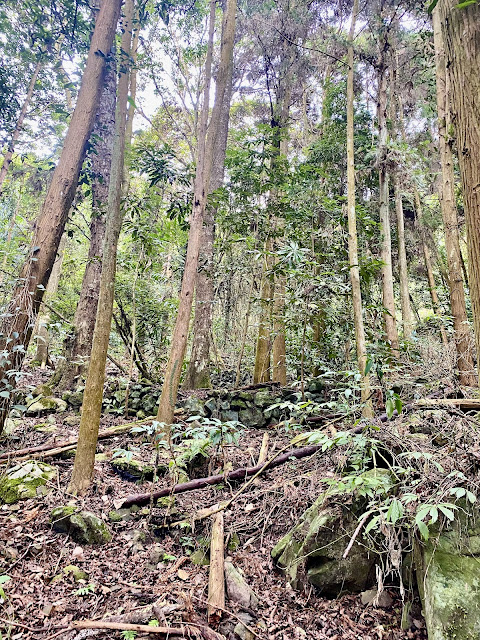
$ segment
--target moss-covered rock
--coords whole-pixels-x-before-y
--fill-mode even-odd
[[[294,588],[301,588],[308,582],[320,588],[325,596],[333,597],[344,591],[359,592],[367,588],[372,582],[376,557],[361,544],[361,539],[357,538],[345,560],[343,553],[358,524],[358,517],[365,506],[359,502],[357,506],[350,500],[348,505],[343,491],[333,488],[321,495],[303,515],[295,527],[279,541],[272,551],[272,556]],[[380,486],[384,486],[390,480],[390,474],[387,470],[377,469],[366,473],[381,476]]]
[[[480,636],[480,523],[477,513],[475,518],[462,517],[452,525],[443,529],[439,535],[430,539],[426,545],[417,547],[417,580],[422,600],[429,640],[477,640]]]
[[[92,513],[85,511],[77,511],[75,507],[71,505],[66,505],[52,509],[50,520],[55,531],[69,534],[75,542],[86,544],[103,544],[111,541],[111,535],[107,527],[104,522]]]
[[[185,401],[184,406],[186,412],[192,415],[197,415],[203,417],[207,416],[206,415],[204,404],[201,399],[195,396],[191,396]]]
[[[119,456],[119,457],[112,459],[110,463],[114,469],[123,477],[132,481],[152,480],[154,473],[154,465],[138,460],[133,459],[123,456]],[[160,461],[158,473],[165,473],[168,469],[168,462]]]
[[[254,406],[248,406],[248,407],[239,411],[239,421],[244,425],[248,427],[260,427],[264,426],[266,421],[263,413],[258,407]]]
[[[36,401],[29,405],[26,411],[26,416],[44,415],[53,412],[65,412],[67,409],[67,403],[63,400],[59,398],[51,397],[39,397]]]
[[[54,481],[58,473],[55,468],[45,463],[33,460],[22,463],[8,470],[4,476],[0,478],[0,503],[12,504],[22,500],[36,497],[38,495],[45,495],[45,488],[42,492],[42,488],[46,487],[47,483]]]

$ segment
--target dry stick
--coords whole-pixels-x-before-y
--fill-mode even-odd
[[[173,636],[180,636],[185,637],[189,632],[188,627],[156,627],[147,625],[115,622],[108,622],[99,620],[101,621],[76,621],[71,624],[74,629],[100,629],[123,630],[135,631],[144,633],[159,634]]]
[[[27,625],[16,622],[10,621],[6,619],[2,618],[0,618],[0,622],[2,622],[10,626],[13,626],[27,630],[31,632],[39,632],[47,630],[44,628],[36,628],[28,626]]]
[[[266,461],[268,452],[269,436],[268,432],[265,432],[263,436],[262,442],[259,455],[257,462],[257,466],[265,462]]]
[[[210,623],[210,620],[217,621],[221,618],[221,611],[225,605],[225,588],[224,565],[224,514],[220,511],[214,515],[211,536],[210,559],[210,564],[208,590],[208,599],[207,618]]]
[[[33,447],[2,453],[0,455],[0,460],[4,460],[26,456],[39,457],[40,452],[42,455],[41,457],[57,455],[62,452],[75,448],[78,441],[78,437],[74,437],[67,440],[59,442],[54,445],[50,443]],[[111,427],[100,432],[98,438],[103,439],[129,431],[132,426],[144,423],[156,419],[152,416],[144,419]]]
[[[363,515],[357,527],[354,532],[352,537],[342,557],[344,559],[346,559],[361,529],[368,518],[370,514],[367,511],[367,513]]]

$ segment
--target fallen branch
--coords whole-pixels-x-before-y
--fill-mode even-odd
[[[14,451],[6,452],[0,454],[0,460],[3,460],[27,456],[32,458],[39,457],[51,457],[68,450],[75,449],[78,441],[78,437],[71,438],[54,444],[50,443],[34,447],[27,448]],[[153,417],[149,417],[141,420],[114,426],[99,432],[98,439],[104,439],[119,434],[127,432],[135,425],[141,424],[156,419]]]
[[[158,627],[140,624],[134,624],[118,622],[109,622],[99,620],[101,621],[74,621],[71,626],[75,629],[100,629],[123,630],[133,631],[152,634],[159,634],[169,636],[176,636],[189,637],[192,630],[188,629],[188,627]]]
[[[321,449],[323,445],[311,445],[303,448],[292,449],[271,459],[265,463],[248,468],[249,467],[240,468],[230,472],[226,476],[222,474],[197,479],[153,492],[128,496],[119,506],[125,508],[135,505],[139,505],[148,504],[151,499],[156,500],[156,499],[203,488],[213,485],[236,480],[243,480],[264,471],[284,464],[293,458],[297,459],[301,459],[312,455]],[[360,431],[364,428],[360,426]]]
[[[480,399],[474,398],[459,398],[451,399],[441,398],[439,399],[425,398],[417,401],[417,406],[430,408],[433,407],[454,407],[463,410],[480,410]]]
[[[209,579],[208,588],[208,597],[207,620],[217,622],[220,620],[225,604],[225,588],[224,565],[224,517],[223,512],[219,512],[214,515],[211,535]]]
[[[71,626],[75,629],[104,629],[134,631],[143,633],[164,635],[168,637],[186,637],[191,638],[192,636],[201,637],[205,640],[224,640],[224,636],[215,632],[207,626],[191,623],[177,627],[157,627],[148,625],[117,622],[100,621],[74,621]]]

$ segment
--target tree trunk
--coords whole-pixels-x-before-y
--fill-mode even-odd
[[[101,413],[106,362],[113,311],[117,248],[122,221],[121,199],[125,153],[125,140],[129,82],[129,71],[123,60],[119,67],[119,74],[115,120],[115,133],[108,196],[105,237],[98,304],[92,347],[81,413],[78,443],[71,480],[67,492],[77,495],[83,495],[90,485],[93,472]],[[130,53],[131,47],[134,4],[133,0],[126,0],[121,45],[122,52]]]
[[[122,0],[112,0],[103,4],[97,19],[76,105],[65,140],[59,162],[54,172],[41,213],[35,226],[31,248],[22,269],[12,299],[0,325],[0,351],[5,354],[0,363],[1,390],[11,392],[21,367],[45,288],[52,269],[78,182],[78,178],[85,154],[86,145],[91,133],[103,83],[106,56],[102,53],[110,51],[114,37]],[[7,416],[11,393],[7,399],[2,397],[0,407],[0,433]]]
[[[470,340],[471,334],[467,317],[464,287],[462,273],[462,260],[460,248],[460,239],[458,219],[454,189],[454,179],[453,156],[449,132],[449,111],[445,55],[439,10],[436,8],[433,13],[434,41],[435,48],[437,101],[439,144],[441,167],[440,200],[445,232],[445,242],[448,265],[450,302],[455,334],[455,342],[457,354],[457,365],[459,372],[459,380],[461,384],[471,386],[476,384],[473,359],[470,347]]]
[[[180,295],[179,307],[171,344],[171,348],[165,374],[157,417],[159,422],[169,425],[173,422],[173,416],[187,344],[189,327],[202,233],[203,222],[206,205],[216,138],[218,134],[218,124],[228,86],[228,71],[231,65],[235,34],[236,0],[228,0],[223,22],[219,69],[217,77],[215,99],[207,137],[207,126],[209,106],[209,92],[211,73],[215,8],[215,2],[212,0],[211,5],[209,36],[209,46],[205,69],[205,83],[204,102],[199,133],[198,154],[194,190],[194,202],[191,217],[187,251]]]
[[[45,368],[48,362],[49,342],[48,324],[50,320],[50,311],[47,309],[41,311],[37,317],[36,330],[33,331],[37,338],[37,347],[35,356],[33,360],[40,364],[41,368]],[[64,251],[66,240],[66,235],[64,234],[61,240],[54,265],[49,279],[44,298],[46,302],[50,302],[57,292],[60,279],[62,266],[64,257]]]
[[[422,245],[422,249],[424,256],[425,267],[427,272],[428,285],[432,301],[432,307],[435,315],[441,318],[442,314],[438,297],[431,259],[430,250],[427,243],[426,234],[422,219],[423,215],[419,191],[414,184],[413,188],[416,214]],[[448,345],[448,340],[444,326],[440,325],[440,332],[443,344],[446,346]]]
[[[265,249],[266,252],[262,274],[260,297],[260,314],[256,347],[255,354],[255,360],[253,382],[255,384],[271,381],[271,322],[272,306],[273,286],[270,278],[271,258],[270,253],[272,249],[272,242],[270,237],[266,242]]]
[[[91,161],[93,177],[92,186],[92,209],[90,225],[90,244],[78,304],[75,312],[72,335],[67,339],[64,351],[64,358],[52,380],[59,390],[70,389],[79,378],[86,373],[91,350],[96,317],[102,267],[102,255],[105,232],[106,214],[112,157],[112,152],[115,132],[116,80],[116,69],[112,60],[107,65],[103,87],[93,130],[95,145],[91,155]]]
[[[205,210],[200,253],[201,253],[200,263],[196,278],[195,309],[193,332],[192,353],[183,384],[183,389],[211,388],[210,373],[210,338],[212,330],[214,287],[213,259],[216,208],[209,203]],[[210,194],[222,186],[224,178],[225,155],[227,144],[232,86],[233,62],[233,56],[231,56],[226,79],[227,85],[218,123],[218,130],[216,135],[209,189]]]
[[[354,152],[354,56],[353,43],[359,7],[359,0],[354,0],[349,36],[348,47],[347,102],[346,106],[347,114],[347,201],[348,223],[348,246],[350,278],[352,289],[352,300],[356,343],[357,361],[361,377],[361,399],[364,404],[363,413],[364,417],[373,417],[373,410],[371,398],[369,375],[365,373],[367,358],[363,316],[363,310],[360,278],[358,252],[358,241],[355,202],[355,175]]]
[[[382,276],[382,291],[384,311],[383,316],[387,340],[390,345],[392,355],[397,359],[399,355],[399,349],[394,296],[391,241],[390,217],[389,208],[389,178],[386,165],[387,157],[387,72],[386,56],[388,48],[387,35],[381,45],[381,50],[377,66],[378,76],[378,90],[377,113],[379,133],[379,197],[380,219],[382,230],[382,238],[381,259],[383,264],[381,272]]]
[[[400,285],[400,296],[403,326],[403,335],[405,340],[410,340],[412,335],[412,317],[408,284],[409,283],[405,239],[405,226],[400,178],[397,171],[395,172],[394,179],[395,205],[396,213],[398,244],[399,277]]]
[[[34,92],[34,89],[37,78],[42,65],[41,61],[38,61],[36,65],[30,81],[26,96],[23,104],[14,130],[6,152],[4,157],[2,166],[0,169],[0,193],[1,195],[3,183],[6,177],[13,155],[15,149],[15,145],[19,138],[22,130],[24,120]]]

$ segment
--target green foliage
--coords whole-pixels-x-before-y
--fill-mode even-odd
[[[6,585],[11,579],[11,577],[7,575],[0,575],[0,604],[3,604],[7,598],[7,597],[4,590],[2,585]]]
[[[96,584],[90,583],[83,586],[73,592],[73,594],[77,596],[86,597],[95,593],[95,585]]]

